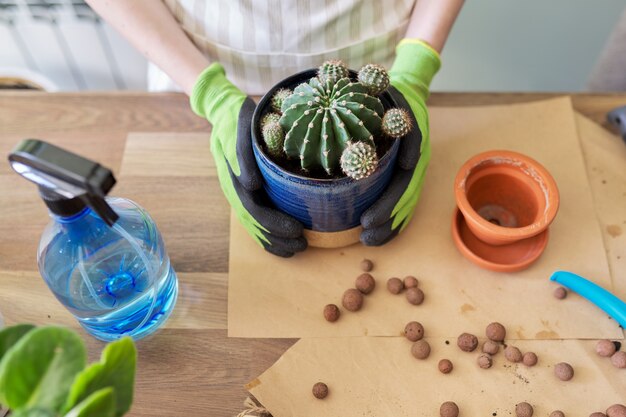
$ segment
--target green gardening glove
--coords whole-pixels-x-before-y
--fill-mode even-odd
[[[297,220],[270,207],[266,196],[262,188],[263,181],[253,154],[251,138],[251,120],[256,104],[227,79],[223,67],[218,63],[214,63],[202,72],[198,78],[191,94],[190,103],[193,111],[200,116],[205,117],[213,126],[211,136],[211,149],[216,165],[221,188],[240,222],[255,241],[269,252],[282,257],[288,257],[307,248],[307,242],[302,235],[303,227]]]
[[[361,240],[365,245],[376,246],[384,244],[393,238],[408,225],[413,215],[424,182],[425,174],[431,156],[428,113],[425,102],[428,97],[430,82],[440,67],[439,54],[425,42],[415,39],[403,39],[396,48],[396,59],[390,71],[391,85],[389,91],[401,108],[406,109],[412,117],[414,128],[401,141],[396,170],[390,184],[379,200],[361,216],[362,231]]]

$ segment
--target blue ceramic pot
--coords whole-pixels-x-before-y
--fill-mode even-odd
[[[302,222],[306,228],[319,232],[337,232],[353,228],[360,225],[360,217],[380,196],[390,182],[394,169],[400,141],[395,140],[388,151],[379,161],[377,170],[367,178],[357,181],[347,177],[335,179],[320,179],[310,178],[287,171],[270,159],[261,145],[260,121],[269,107],[269,102],[275,91],[281,88],[295,88],[299,83],[307,82],[316,75],[316,70],[307,70],[285,79],[272,88],[260,101],[252,117],[252,137],[254,154],[261,173],[265,180],[264,187],[270,199],[277,208]],[[378,96],[386,109],[398,106],[390,94],[386,92]],[[352,71],[352,78],[357,75]]]

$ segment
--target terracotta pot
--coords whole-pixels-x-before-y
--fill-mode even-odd
[[[536,161],[524,155],[515,152],[498,150],[481,153],[469,159],[460,169],[454,181],[456,204],[462,213],[468,228],[478,239],[492,246],[505,245],[531,238],[545,232],[554,219],[559,207],[559,192],[555,181],[546,169]]]

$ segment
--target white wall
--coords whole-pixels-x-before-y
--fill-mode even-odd
[[[443,54],[444,64],[433,85],[434,91],[576,91],[584,89],[585,82],[612,28],[626,4],[624,0],[467,0]],[[28,5],[41,0],[0,0],[0,6],[13,3],[18,5],[13,8],[0,7],[0,68],[29,68],[45,73],[63,90],[103,90],[123,87],[137,90],[145,88],[146,61],[117,34],[105,25],[103,30],[96,29],[92,19],[78,16],[75,8],[79,0],[46,0],[47,4],[56,3],[53,13],[59,22],[59,30],[53,29],[48,22],[31,18]],[[101,40],[105,36],[115,56],[115,62],[111,64]],[[20,50],[15,33],[19,34],[30,51],[30,57]],[[68,44],[65,53],[58,48],[56,41],[61,34]],[[68,49],[73,56],[74,66],[67,61]],[[77,81],[77,70],[83,79]]]
[[[584,89],[586,80],[593,67],[606,39],[626,5],[625,0],[467,0],[442,56],[443,66],[433,84],[434,91],[576,91]]]
[[[101,24],[94,12],[80,0],[0,0],[0,75],[16,76],[26,70],[41,74],[52,82],[60,91],[93,90],[109,90],[121,88],[145,89],[146,61],[113,30],[106,25]]]

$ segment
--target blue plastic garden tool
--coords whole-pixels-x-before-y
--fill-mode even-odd
[[[570,272],[564,271],[558,271],[553,273],[550,279],[577,293],[591,302],[603,310],[612,318],[618,322],[622,328],[626,328],[626,303],[608,291],[594,283],[580,276]]]

